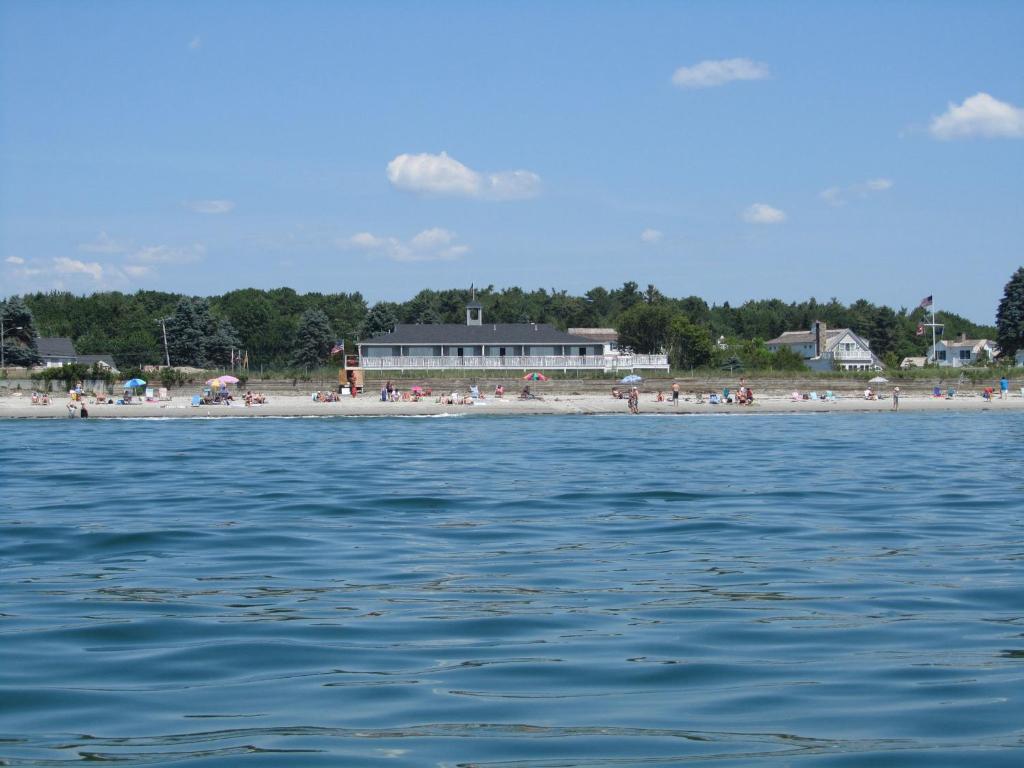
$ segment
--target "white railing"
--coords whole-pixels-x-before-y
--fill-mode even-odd
[[[652,369],[669,370],[667,355],[567,356],[444,356],[360,357],[361,367],[368,370],[432,370],[455,369],[521,370],[545,369],[614,371],[619,370]]]
[[[862,360],[867,363],[871,362],[872,357],[871,353],[859,348],[852,350],[843,350],[838,348],[832,351],[833,358],[841,360]]]

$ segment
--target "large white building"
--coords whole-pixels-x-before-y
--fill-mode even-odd
[[[964,333],[954,340],[939,340],[929,350],[928,359],[938,365],[944,367],[961,367],[974,365],[992,360],[999,354],[999,347],[995,342],[987,339],[968,339]]]
[[[364,369],[390,370],[473,369],[540,370],[547,369],[575,370],[584,369],[610,371],[644,369],[669,370],[667,355],[641,355],[608,353],[605,339],[567,333],[543,323],[484,323],[481,304],[474,299],[466,305],[466,324],[401,324],[389,331],[379,333],[358,342],[359,365]]]
[[[837,369],[846,370],[882,370],[883,365],[880,359],[870,350],[869,343],[849,329],[828,329],[826,323],[817,320],[809,331],[795,331],[785,332],[778,337],[765,343],[767,348],[773,352],[785,347],[802,356],[807,366],[813,370],[825,371]]]

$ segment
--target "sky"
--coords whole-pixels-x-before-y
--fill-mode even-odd
[[[697,295],[717,304],[763,298],[866,300],[911,309],[931,293],[938,308],[991,324],[1004,285],[1024,260],[1024,3],[1016,2],[351,2],[161,2],[11,0],[0,5],[0,296],[36,291],[162,290],[209,296],[244,287],[361,293],[369,300],[406,300],[421,289],[492,285],[583,291],[634,281],[672,296]]]

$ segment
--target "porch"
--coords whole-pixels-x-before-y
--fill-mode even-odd
[[[607,372],[643,370],[669,370],[667,355],[566,355],[540,356],[490,356],[422,356],[360,357],[360,365],[365,370],[450,370],[454,369],[523,371],[530,370],[589,370]]]

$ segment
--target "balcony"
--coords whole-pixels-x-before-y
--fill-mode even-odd
[[[642,370],[669,370],[667,355],[602,355],[598,356],[497,356],[393,357],[360,357],[361,368],[368,370],[491,370],[495,371],[558,370],[590,370],[606,372]]]

